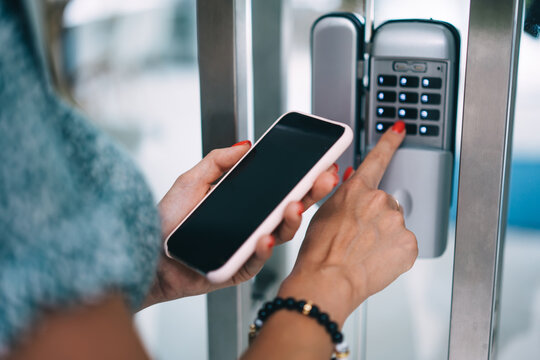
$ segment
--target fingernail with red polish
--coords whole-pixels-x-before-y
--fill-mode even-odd
[[[339,182],[339,175],[336,173],[333,174],[335,179],[334,180],[333,187],[336,187]]]
[[[339,170],[339,165],[337,163],[333,163],[333,166],[336,172],[340,171]]]
[[[250,147],[251,145],[251,141],[249,140],[245,140],[240,142],[239,142],[233,145],[232,146],[232,147],[237,146],[243,146],[241,145],[249,144]]]
[[[345,182],[351,175],[353,171],[353,169],[350,165],[345,171],[343,175],[343,182]]]
[[[275,245],[275,237],[272,235],[270,235],[270,239],[267,245],[268,247],[268,249],[272,249]]]
[[[301,216],[302,216],[302,215],[305,210],[304,206],[302,202],[298,202],[298,215]]]
[[[405,129],[405,124],[402,120],[398,121],[392,126],[392,131],[396,132],[397,133],[402,133]]]

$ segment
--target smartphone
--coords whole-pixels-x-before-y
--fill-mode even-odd
[[[294,112],[289,112],[280,117],[244,156],[218,183],[165,240],[165,251],[167,256],[187,265],[206,276],[211,282],[218,283],[228,280],[235,274],[254,252],[258,240],[262,235],[271,233],[281,222],[286,205],[291,202],[301,200],[311,188],[317,177],[332,165],[351,143],[353,136],[352,130],[345,124],[315,116]]]

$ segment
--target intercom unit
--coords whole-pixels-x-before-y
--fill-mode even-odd
[[[452,186],[460,41],[458,31],[448,23],[431,20],[393,20],[380,25],[374,32],[369,44],[355,45],[355,49],[364,49],[364,54],[356,54],[349,36],[343,36],[343,28],[351,29],[344,14],[329,14],[316,21],[312,29],[313,93],[313,112],[349,124],[353,120],[356,131],[354,154],[341,160],[344,166],[355,165],[375,145],[381,134],[398,120],[405,121],[407,134],[403,144],[396,153],[379,187],[392,195],[399,201],[403,209],[407,227],[416,234],[419,245],[419,257],[438,257],[446,249],[449,212]],[[340,81],[344,77],[352,77],[359,85],[365,58],[368,59],[366,74],[369,86],[365,89],[355,88],[353,92],[348,92],[344,85],[348,81]],[[337,116],[343,109],[344,98],[352,100],[354,96],[355,119]],[[322,37],[325,24],[333,24],[331,36]],[[345,58],[348,62],[348,68],[355,68],[357,72],[351,73],[344,70]],[[332,48],[334,52],[320,53],[324,48]],[[355,53],[355,67],[350,63]],[[357,30],[357,35],[364,30]]]

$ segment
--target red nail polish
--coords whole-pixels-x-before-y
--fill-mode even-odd
[[[240,142],[239,142],[233,145],[232,146],[232,147],[237,146],[246,145],[244,144],[249,144],[250,147],[251,145],[251,141],[249,140],[245,140]]]
[[[275,246],[275,237],[272,235],[270,235],[270,239],[267,245],[269,250]]]
[[[298,202],[299,206],[298,207],[298,215],[301,216],[302,216],[303,212],[305,211],[304,204],[302,202]]]
[[[351,175],[353,171],[353,169],[350,165],[345,171],[343,175],[343,182],[345,182]]]
[[[333,174],[335,178],[334,182],[333,187],[336,187],[339,182],[339,175],[336,173]]]
[[[402,120],[398,121],[392,126],[392,131],[396,132],[397,133],[402,133],[405,129],[405,124]]]
[[[333,163],[333,167],[334,167],[336,172],[339,172],[339,165],[337,163]]]

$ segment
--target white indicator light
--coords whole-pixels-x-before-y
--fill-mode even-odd
[[[400,99],[401,101],[405,101],[406,99],[406,95],[402,93],[401,95],[400,93]]]
[[[407,78],[402,77],[400,80],[401,85],[406,85],[407,83]]]
[[[427,103],[428,101],[428,96],[426,95],[422,95],[421,100],[423,103]]]
[[[400,109],[399,111],[399,115],[402,117],[405,116],[406,112],[404,109]]]
[[[430,86],[429,85],[429,79],[423,79],[423,83],[422,81],[424,87]]]
[[[427,132],[427,128],[425,126],[421,126],[420,129],[420,133],[425,134]]]
[[[383,125],[384,124],[378,123],[376,127],[378,129],[376,130],[382,131],[383,129]]]
[[[379,100],[383,100],[384,98],[384,93],[380,92],[378,95]]]
[[[378,78],[379,84],[383,84],[384,80],[382,76],[381,76]]]
[[[382,108],[378,108],[377,110],[379,115],[381,115],[385,112],[384,111]]]
[[[427,118],[428,112],[426,110],[422,110],[421,113],[420,112],[422,118]]]

